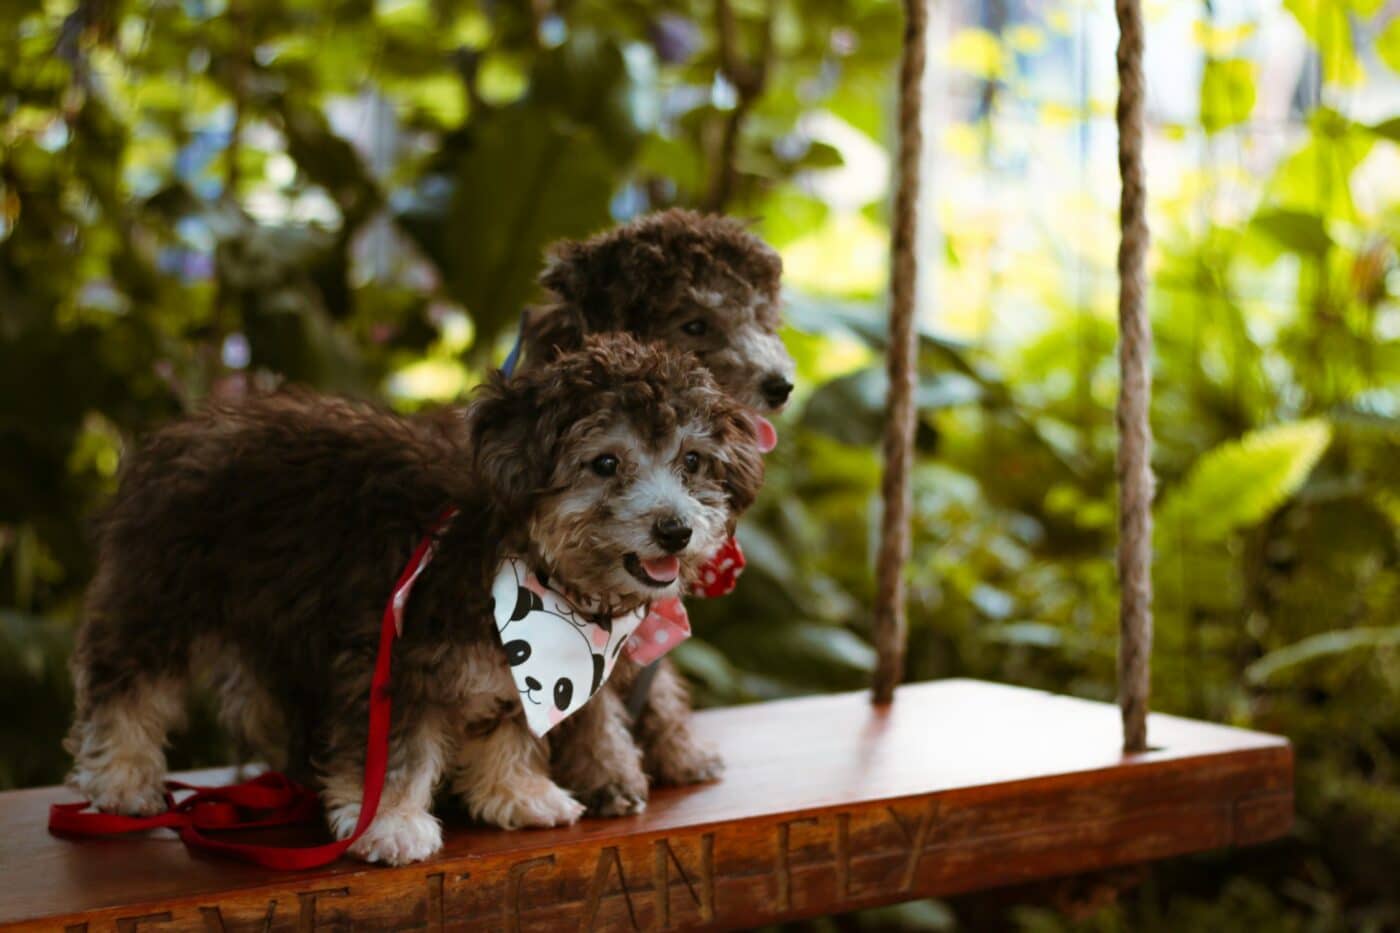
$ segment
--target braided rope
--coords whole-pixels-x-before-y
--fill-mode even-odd
[[[877,664],[874,676],[874,702],[889,703],[903,674],[906,633],[904,570],[911,551],[911,503],[910,480],[917,412],[913,400],[916,374],[917,340],[914,322],[917,263],[915,239],[920,182],[922,83],[925,68],[927,21],[925,0],[905,0],[904,50],[900,75],[898,182],[892,217],[890,342],[888,352],[889,389],[884,437],[883,511],[877,569],[877,588],[874,623]]]
[[[1145,750],[1152,636],[1151,585],[1152,496],[1150,405],[1152,340],[1147,313],[1145,260],[1149,241],[1143,157],[1144,112],[1143,29],[1139,0],[1115,0],[1121,35],[1117,55],[1120,90],[1117,112],[1121,177],[1119,279],[1121,389],[1118,405],[1120,506],[1118,564],[1121,589],[1119,679],[1125,751]],[[910,483],[916,412],[913,402],[917,343],[913,320],[917,265],[915,240],[922,130],[920,118],[926,35],[926,11],[922,0],[907,0],[900,88],[899,181],[893,217],[889,380],[882,491],[884,503],[877,571],[875,638],[878,655],[874,692],[876,703],[889,703],[903,672],[906,631],[903,570],[910,554]]]
[[[1120,391],[1116,415],[1119,436],[1118,477],[1120,486],[1118,564],[1120,596],[1118,679],[1125,752],[1146,750],[1152,635],[1152,503],[1154,482],[1151,466],[1152,438],[1150,420],[1152,338],[1146,305],[1145,259],[1149,241],[1143,151],[1145,82],[1142,65],[1144,42],[1140,0],[1115,0],[1120,36],[1117,52],[1119,95],[1117,109],[1119,166],[1122,183],[1120,206],[1121,241],[1118,254]]]

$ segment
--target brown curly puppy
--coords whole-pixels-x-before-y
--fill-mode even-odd
[[[541,280],[550,295],[547,303],[529,312],[522,337],[524,369],[541,365],[594,333],[625,332],[696,354],[726,392],[757,413],[781,410],[791,394],[794,366],[779,337],[781,260],[774,250],[735,219],[674,209],[649,215],[583,241],[566,241],[554,246]],[[647,781],[629,763],[599,750],[619,747],[614,737],[624,727],[607,716],[624,705],[617,696],[606,703],[596,702],[565,725],[553,746],[555,776],[597,814],[618,815],[642,810],[647,797]],[[683,784],[715,779],[723,768],[719,757],[692,737],[689,724],[691,706],[685,683],[669,660],[660,661],[634,727],[645,758],[645,772],[660,784]],[[638,671],[623,664],[610,683],[608,691],[627,698]]]
[[[73,661],[78,711],[67,744],[76,761],[69,783],[102,810],[138,815],[161,810],[165,735],[182,717],[186,684],[204,660],[237,673],[231,717],[252,719],[251,731],[276,731],[272,722],[306,723],[330,827],[340,838],[349,835],[359,815],[369,689],[383,604],[412,551],[450,504],[459,516],[440,532],[437,551],[413,589],[394,659],[394,704],[388,776],[378,816],[351,852],[367,860],[398,864],[428,857],[440,847],[440,827],[430,811],[433,789],[446,774],[476,817],[506,828],[572,823],[583,808],[549,778],[547,748],[522,723],[522,705],[494,624],[490,585],[504,558],[518,555],[565,590],[616,611],[641,605],[683,587],[757,494],[763,467],[750,419],[691,358],[615,334],[585,341],[583,347],[513,380],[488,381],[464,413],[405,418],[367,404],[293,391],[210,408],[156,432],[123,463],[117,496],[101,523],[98,565]],[[638,568],[678,557],[679,578],[662,583]]]
[[[662,342],[696,354],[730,396],[759,412],[781,409],[791,394],[794,366],[779,337],[782,263],[777,253],[736,219],[678,209],[651,214],[583,241],[566,241],[555,245],[541,279],[550,301],[528,313],[524,333],[524,365],[530,367],[579,345],[586,334],[626,331],[644,340]]]

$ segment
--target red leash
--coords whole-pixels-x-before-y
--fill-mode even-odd
[[[449,509],[418,545],[396,583],[384,611],[370,697],[369,726],[360,814],[353,833],[343,840],[310,847],[282,847],[230,842],[207,835],[205,830],[248,829],[315,822],[321,811],[316,793],[272,771],[241,783],[217,787],[202,787],[174,781],[166,781],[167,812],[147,817],[132,817],[88,811],[89,802],[51,805],[48,829],[58,836],[104,836],[162,828],[175,829],[187,848],[218,854],[277,870],[298,870],[325,866],[343,855],[373,822],[382,794],[387,764],[391,706],[390,681],[392,644],[402,629],[402,612],[413,584],[431,558],[437,534],[456,512]],[[194,792],[177,803],[175,792]]]

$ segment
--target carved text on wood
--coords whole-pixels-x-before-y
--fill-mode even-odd
[[[936,796],[815,813],[800,813],[659,834],[617,838],[522,855],[452,855],[425,866],[315,878],[288,875],[284,884],[123,912],[104,912],[64,927],[75,933],[169,931],[263,931],[405,927],[429,930],[646,930],[746,926],[766,919],[824,913],[1019,880],[1014,874],[988,878],[988,864],[1051,865],[1060,873],[1104,866],[1101,842],[1130,835],[1138,847],[1123,850],[1115,861],[1134,861],[1173,853],[1153,851],[1153,826],[1191,824],[1203,847],[1230,844],[1235,833],[1235,811],[1291,813],[1289,794],[1273,794],[1230,809],[1195,802],[1188,796],[1162,802],[1149,813],[1116,811],[1099,796],[1081,792],[1027,794],[1015,803],[952,805]]]

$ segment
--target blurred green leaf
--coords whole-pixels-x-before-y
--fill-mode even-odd
[[[888,387],[888,373],[881,366],[863,369],[827,382],[812,395],[803,414],[803,425],[842,442],[853,445],[876,445],[880,442]],[[959,373],[937,373],[921,377],[915,389],[915,402],[920,411],[930,412],[949,407],[977,402],[982,396],[982,389],[976,382]]]
[[[534,292],[539,260],[546,246],[559,238],[585,236],[607,223],[613,164],[590,132],[572,132],[521,107],[479,120],[454,167],[456,189],[440,229],[427,234],[429,253],[441,258],[447,292],[470,311],[477,328],[479,349],[490,348],[496,335],[514,324]]]
[[[1392,142],[1400,142],[1400,117],[1394,117],[1371,126],[1370,129],[1373,133]]]
[[[1376,40],[1376,52],[1385,64],[1393,70],[1400,72],[1400,17],[1392,19]]]
[[[1251,60],[1238,58],[1225,59],[1209,58],[1205,63],[1200,94],[1200,122],[1208,134],[1243,123],[1249,119],[1255,103],[1255,65]]]
[[[1363,75],[1362,67],[1355,54],[1351,24],[1345,4],[1331,0],[1284,0],[1284,7],[1293,14],[1299,25],[1318,50],[1322,63],[1324,80],[1330,83],[1353,85],[1359,82]]]
[[[701,682],[709,690],[719,696],[733,698],[739,694],[738,675],[725,655],[698,637],[692,637],[679,645],[668,655],[688,678]]]
[[[1348,629],[1321,633],[1270,653],[1251,664],[1244,672],[1250,683],[1258,685],[1272,685],[1287,677],[1295,669],[1313,662],[1357,651],[1373,651],[1400,646],[1400,627]]]
[[[617,162],[625,164],[636,150],[648,118],[634,99],[637,90],[633,88],[623,53],[618,45],[597,32],[589,30],[578,33],[567,42],[542,57],[531,80],[531,100],[541,111],[557,113],[575,127],[589,129],[599,144],[607,148]]]
[[[759,670],[796,685],[827,685],[851,688],[862,686],[874,667],[875,651],[869,644],[844,628],[806,623],[766,620],[762,626],[728,627],[714,634],[713,638],[717,646],[742,666]]]
[[[1294,252],[1313,255],[1321,254],[1331,246],[1332,242],[1326,231],[1323,218],[1315,214],[1292,210],[1266,210],[1256,214],[1251,223],[1253,227],[1266,234],[1283,247]]]
[[[1187,475],[1181,486],[1169,493],[1158,508],[1158,541],[1168,554],[1174,549],[1164,536],[1182,534],[1189,540],[1205,542],[1219,539],[1231,531],[1257,523],[1282,504],[1299,489],[1330,442],[1331,428],[1325,421],[1315,420],[1280,425],[1249,433],[1237,441],[1226,443],[1203,455]]]

